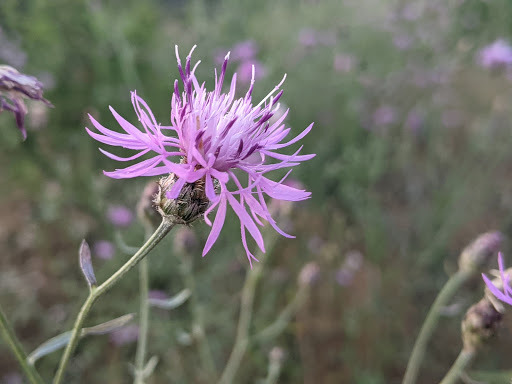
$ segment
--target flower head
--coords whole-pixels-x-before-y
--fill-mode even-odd
[[[132,101],[136,114],[145,130],[141,131],[119,115],[114,109],[110,108],[115,118],[126,133],[119,133],[106,128],[90,117],[92,123],[100,134],[87,129],[90,136],[105,144],[122,147],[138,151],[134,156],[123,158],[100,149],[106,156],[119,161],[133,161],[149,153],[151,157],[128,167],[104,174],[114,178],[125,178],[173,174],[175,179],[166,194],[167,199],[177,199],[185,186],[198,183],[210,203],[204,214],[204,219],[212,228],[203,251],[203,256],[209,251],[217,239],[224,223],[227,207],[231,207],[240,220],[242,242],[250,261],[255,258],[249,250],[246,239],[246,230],[264,252],[264,242],[258,227],[264,219],[283,236],[292,237],[281,230],[272,218],[264,199],[265,195],[278,200],[297,201],[309,198],[311,193],[282,184],[290,172],[278,182],[271,180],[266,176],[271,171],[291,168],[315,156],[313,155],[300,155],[301,147],[291,155],[282,154],[277,151],[301,140],[312,128],[312,124],[291,140],[284,142],[291,130],[283,124],[287,111],[275,122],[269,122],[279,107],[278,101],[283,92],[280,88],[285,78],[257,105],[253,105],[251,97],[255,80],[255,72],[253,67],[249,89],[243,97],[235,98],[237,74],[233,75],[229,91],[222,93],[229,56],[226,55],[220,74],[215,73],[215,88],[211,91],[207,91],[204,83],[200,84],[195,75],[195,71],[199,62],[192,67],[191,60],[192,49],[183,68],[176,46],[176,56],[183,89],[180,93],[179,81],[175,81],[171,105],[171,127],[158,124],[149,107],[136,93],[132,91]],[[216,207],[217,211],[213,222],[207,217]]]
[[[477,60],[480,65],[485,68],[489,69],[493,69],[505,67],[512,65],[512,46],[506,41],[502,39],[499,39],[491,44],[485,47],[478,53]]]
[[[0,65],[0,111],[7,110],[12,112],[15,116],[17,125],[25,140],[27,135],[24,124],[25,116],[27,113],[27,108],[24,102],[24,98],[28,98],[40,101],[51,107],[51,103],[43,97],[43,84],[33,76],[26,75],[9,66],[4,65]]]
[[[512,275],[512,269],[505,270],[504,267],[503,256],[501,252],[498,255],[498,262],[499,270],[496,279],[492,280],[488,278],[485,274],[482,274],[483,279],[490,293],[497,299],[507,304],[512,305],[512,288],[509,283]],[[502,309],[500,305],[498,309]]]

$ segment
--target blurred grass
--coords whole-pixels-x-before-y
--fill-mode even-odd
[[[267,75],[256,83],[254,99],[261,98],[287,73],[283,102],[291,109],[287,122],[297,134],[314,120],[315,128],[303,141],[306,153],[317,153],[317,157],[292,172],[314,195],[310,201],[298,205],[291,219],[297,240],[281,239],[271,259],[257,297],[254,328],[264,327],[293,296],[298,272],[307,261],[316,260],[323,270],[312,296],[286,332],[272,344],[251,346],[238,377],[242,383],[266,376],[268,351],[276,344],[288,351],[280,383],[400,383],[408,355],[424,315],[447,275],[455,270],[458,251],[480,232],[496,228],[510,234],[512,118],[510,82],[505,71],[488,71],[476,65],[475,52],[498,38],[512,39],[510,1],[455,1],[256,1],[84,1],[3,0],[0,6],[0,28],[28,57],[22,71],[48,80],[47,97],[55,106],[41,122],[32,121],[27,142],[22,142],[11,115],[0,114],[3,139],[0,144],[0,297],[26,346],[31,348],[68,328],[87,292],[76,264],[79,241],[113,240],[114,233],[103,212],[110,203],[135,206],[146,180],[110,180],[100,173],[118,166],[97,151],[97,144],[84,133],[88,112],[108,127],[118,126],[108,110],[109,104],[132,122],[135,116],[129,101],[129,90],[136,89],[148,102],[160,122],[167,122],[172,84],[177,75],[173,44],[179,44],[182,56],[197,43],[198,76],[211,85],[216,55],[247,39],[254,40]],[[236,221],[228,219],[223,234],[209,256],[193,261],[200,295],[205,307],[207,331],[219,370],[228,358],[235,331],[239,295],[246,267]],[[190,332],[190,314],[186,306],[172,312],[153,312],[149,351],[161,359],[150,384],[208,382],[197,370],[197,348],[178,344],[177,331]],[[82,342],[69,372],[73,383],[126,383],[136,344],[117,347],[106,337]],[[460,312],[442,322],[425,363],[421,383],[430,383],[440,378],[458,353]],[[151,288],[176,293],[183,288],[171,237],[150,257]],[[135,272],[95,306],[90,325],[137,310],[137,285]],[[511,324],[477,361],[478,369],[507,368]],[[334,276],[350,250],[359,250],[365,259],[350,286],[339,286]],[[118,252],[111,261],[94,260],[99,281],[104,279],[128,257]],[[481,295],[482,283],[477,282],[459,297],[464,308]],[[135,224],[122,233],[132,246],[142,243],[143,228]],[[51,355],[37,365],[46,378],[54,371],[59,356]],[[11,358],[3,350],[0,360],[0,379],[13,371]],[[347,71],[334,69],[335,55],[349,55],[352,64]],[[389,123],[379,123],[376,111],[383,106],[393,111]],[[420,8],[418,19],[403,17],[406,7]],[[208,230],[204,223],[193,226],[203,243]],[[313,45],[301,45],[300,37],[309,33],[318,41]],[[411,40],[406,48],[396,47],[403,35]],[[408,119],[413,111],[418,116],[416,126]],[[232,62],[228,70],[232,74],[238,65]],[[0,45],[0,59],[7,57]]]

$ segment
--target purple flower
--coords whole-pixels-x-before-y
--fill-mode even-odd
[[[258,225],[262,226],[264,220],[283,236],[292,237],[281,230],[271,216],[263,195],[277,200],[298,201],[309,198],[311,193],[282,184],[291,171],[278,182],[269,179],[266,174],[275,170],[291,168],[315,156],[314,154],[300,155],[301,147],[291,155],[280,154],[279,150],[297,142],[309,133],[313,124],[287,142],[283,142],[292,130],[283,124],[288,111],[277,121],[271,124],[270,120],[279,107],[278,101],[283,92],[280,88],[285,78],[261,101],[254,106],[251,99],[255,74],[254,67],[249,88],[244,97],[235,100],[237,74],[233,76],[228,94],[222,92],[229,56],[226,55],[220,74],[215,76],[215,87],[213,91],[206,91],[204,83],[200,84],[195,75],[197,64],[191,67],[191,51],[183,68],[176,46],[176,54],[183,87],[181,94],[176,79],[171,104],[171,126],[161,126],[156,120],[148,105],[133,91],[132,101],[136,114],[144,129],[140,131],[111,108],[111,112],[126,133],[119,133],[103,127],[90,115],[91,122],[101,135],[86,128],[90,136],[105,144],[122,147],[138,151],[134,156],[123,158],[100,149],[106,156],[119,161],[135,160],[149,153],[151,157],[128,167],[104,173],[111,178],[126,178],[161,175],[174,173],[178,179],[167,194],[167,199],[176,199],[185,185],[198,182],[205,183],[204,193],[211,203],[204,215],[206,223],[212,227],[203,251],[203,257],[209,251],[217,239],[223,226],[228,204],[240,219],[242,242],[250,262],[255,258],[249,250],[246,237],[247,230],[261,250],[265,251],[264,243]],[[216,207],[217,211],[213,222],[207,217]]]
[[[356,63],[356,59],[352,55],[346,54],[336,54],[334,58],[334,61],[333,66],[336,71],[346,73],[350,72],[355,67]]]
[[[496,298],[505,303],[512,305],[512,289],[509,283],[510,279],[510,272],[504,269],[504,265],[502,253],[500,252],[498,255],[499,275],[501,280],[502,281],[495,283],[488,278],[485,274],[482,274],[483,279],[489,290]]]
[[[300,44],[305,47],[310,47],[314,46],[318,44],[317,35],[315,30],[310,28],[305,28],[300,31],[299,32],[298,39]]]
[[[260,61],[256,60],[248,61],[248,60],[240,63],[237,70],[238,77],[241,83],[245,84],[249,84],[253,79],[253,69],[254,71],[254,80],[258,80],[264,77],[266,73],[265,67],[263,65]]]
[[[113,205],[108,208],[107,212],[107,216],[110,222],[115,226],[120,228],[124,228],[129,226],[133,222],[134,216],[133,212],[125,206],[121,205]]]
[[[502,39],[498,39],[493,43],[485,47],[478,53],[477,58],[478,63],[483,67],[489,69],[494,69],[508,66],[512,64],[512,48],[509,43]]]
[[[16,119],[16,123],[25,140],[27,136],[26,130],[24,124],[25,116],[27,113],[27,108],[24,102],[24,98],[28,98],[41,101],[51,108],[52,104],[43,97],[43,86],[41,82],[34,77],[20,73],[15,69],[9,66],[4,65],[0,65],[0,111],[7,110],[12,112]]]
[[[395,121],[395,112],[394,108],[388,105],[383,105],[378,108],[374,113],[373,118],[374,124],[378,126],[383,126],[391,124]]]
[[[234,45],[231,51],[231,55],[230,56],[232,60],[245,61],[254,59],[258,51],[258,46],[254,40],[247,40],[238,43]],[[224,61],[222,59],[221,63]]]
[[[93,254],[97,257],[104,260],[109,260],[114,256],[115,252],[115,248],[113,244],[109,241],[105,240],[101,240],[94,243],[93,248]]]
[[[119,346],[134,342],[138,340],[139,332],[139,327],[136,325],[129,325],[122,328],[118,329],[114,331],[110,334],[110,341],[117,346]]]

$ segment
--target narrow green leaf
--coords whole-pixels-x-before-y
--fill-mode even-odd
[[[160,308],[164,309],[168,309],[168,310],[177,308],[181,305],[190,297],[191,293],[190,289],[184,289],[174,296],[169,299],[161,300],[163,299],[149,299],[150,305]]]
[[[71,331],[67,331],[48,340],[43,343],[38,347],[28,356],[27,361],[33,366],[37,360],[64,347],[69,343],[72,333]],[[127,314],[115,319],[87,328],[82,328],[81,337],[92,335],[102,335],[121,328],[133,320],[135,316],[134,314]]]

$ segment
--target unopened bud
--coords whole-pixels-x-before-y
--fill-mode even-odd
[[[154,227],[158,226],[159,222],[161,221],[160,216],[154,204],[155,198],[159,191],[159,187],[158,183],[152,181],[147,183],[145,187],[137,204],[137,214],[140,220],[145,221],[149,223]]]
[[[462,322],[462,337],[465,351],[474,351],[478,349],[496,334],[497,330],[501,323],[502,315],[487,298],[484,298],[470,308],[469,308]]]
[[[204,189],[205,185],[203,180],[199,180],[193,183],[185,183],[176,199],[168,199],[167,194],[172,188],[178,179],[177,176],[171,173],[170,175],[161,179],[158,183],[159,187],[159,191],[154,201],[158,211],[162,216],[171,219],[174,223],[181,224],[190,224],[202,216],[207,209],[210,203],[205,193]]]
[[[479,236],[463,250],[459,258],[459,269],[467,271],[473,271],[477,272],[488,264],[493,257],[501,248],[503,241],[503,235],[497,231],[483,233]]]
[[[181,226],[175,230],[175,235],[173,244],[175,252],[178,254],[191,254],[195,253],[198,249],[199,242],[195,233],[191,228],[185,226]]]
[[[273,347],[269,354],[269,358],[271,362],[280,363],[284,360],[285,356],[285,351],[280,347],[277,346]]]
[[[320,273],[320,269],[318,265],[314,262],[310,262],[305,265],[300,272],[298,280],[299,284],[303,286],[310,285],[316,281],[317,280]]]
[[[97,285],[97,283],[92,264],[91,256],[91,252],[88,243],[84,240],[83,240],[80,247],[79,252],[79,261],[80,267],[87,282],[90,288],[91,289]]]

